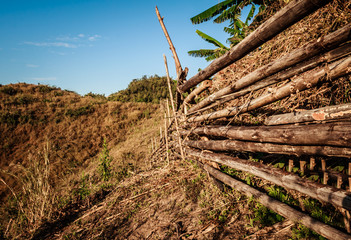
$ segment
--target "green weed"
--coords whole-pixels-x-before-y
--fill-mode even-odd
[[[105,181],[108,181],[112,175],[112,172],[110,164],[111,164],[112,159],[109,153],[108,147],[106,141],[106,139],[104,139],[104,141],[102,151],[100,155],[99,162],[100,160],[99,169],[100,174],[101,178]]]

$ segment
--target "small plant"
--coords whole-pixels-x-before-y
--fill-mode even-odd
[[[255,218],[254,216],[253,222],[258,222],[263,226],[270,226],[274,224],[283,220],[283,217],[271,210],[261,204],[257,203],[254,212]]]
[[[106,139],[104,139],[103,147],[102,152],[100,155],[99,162],[100,160],[99,168],[100,174],[102,178],[104,181],[108,181],[112,175],[112,172],[110,164],[112,160],[112,159],[109,154],[108,145],[107,147]]]
[[[83,173],[82,175],[81,182],[78,189],[75,192],[80,198],[84,200],[87,196],[89,196],[91,191],[90,190],[87,184],[87,180],[89,179],[89,175],[88,174],[86,175]]]
[[[314,239],[325,240],[327,239],[319,235],[313,231],[312,231],[306,227],[300,224],[294,228],[292,228],[292,239]]]

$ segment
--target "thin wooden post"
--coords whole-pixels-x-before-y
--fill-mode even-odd
[[[314,157],[310,157],[310,171],[313,171],[316,165],[315,158]]]
[[[326,172],[324,172],[323,175],[323,184],[327,184],[329,179],[328,173]]]
[[[165,116],[164,125],[165,138],[166,148],[167,164],[168,166],[169,164],[169,153],[168,140],[168,136],[167,117],[166,112],[164,112],[164,118]]]
[[[179,128],[178,121],[176,114],[175,106],[174,105],[173,96],[172,92],[171,85],[168,68],[166,56],[164,54],[164,59],[166,72],[167,76],[167,80],[169,91],[171,103],[172,108],[175,122],[176,128],[178,134],[178,138],[180,150],[181,152],[182,160],[185,160],[183,151],[182,144],[181,136],[179,132]]]
[[[306,161],[302,160],[300,160],[300,170],[303,176],[305,173]]]
[[[321,162],[322,171],[324,171],[325,173],[326,169],[326,160],[322,159]]]
[[[288,170],[290,172],[292,172],[294,165],[294,160],[293,159],[289,159],[289,163]]]

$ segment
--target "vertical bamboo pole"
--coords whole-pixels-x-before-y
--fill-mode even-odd
[[[184,155],[183,149],[182,146],[181,136],[179,132],[178,120],[176,116],[176,112],[174,104],[172,91],[171,86],[171,81],[169,75],[167,61],[166,57],[164,54],[164,59],[166,72],[167,76],[167,80],[170,96],[171,104],[173,112],[176,128],[178,134],[179,148],[180,146],[181,156],[183,160],[185,160]]]
[[[167,164],[168,166],[169,164],[169,152],[168,141],[168,137],[167,124],[168,126],[167,121],[167,116],[165,111],[164,113],[165,118],[164,125],[165,138],[166,148]]]

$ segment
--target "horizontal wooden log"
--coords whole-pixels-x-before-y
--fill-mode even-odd
[[[278,144],[268,143],[262,143],[241,141],[235,140],[210,140],[208,141],[184,141],[184,145],[191,147],[205,150],[222,151],[254,152],[268,153],[273,154],[280,154],[301,156],[308,155],[325,156],[338,157],[342,157],[351,158],[351,148],[340,147],[322,146],[303,146]]]
[[[344,104],[332,106],[325,107],[317,109],[290,113],[271,116],[266,119],[264,125],[277,125],[297,123],[306,122],[319,121],[323,121],[343,119],[347,118],[351,120],[351,103],[347,103],[349,104]]]
[[[321,184],[308,179],[304,179],[292,173],[257,162],[250,161],[217,153],[212,153],[207,151],[203,151],[191,148],[185,148],[185,152],[190,156],[197,157],[228,166],[234,169],[246,172],[285,188],[297,191],[308,196],[326,203],[330,203],[336,206],[351,210],[351,193],[331,186]]]
[[[307,44],[300,48],[266,65],[265,65],[245,76],[239,80],[209,96],[188,110],[189,113],[196,111],[212,103],[223,96],[235,92],[263,79],[271,75],[293,66],[326,51],[331,50],[343,43],[351,39],[351,24],[349,24],[344,27],[328,35],[323,38],[319,39]],[[329,55],[326,55],[323,57],[332,59],[334,54],[342,55],[342,52],[350,51],[344,48]],[[323,61],[323,58],[319,59],[313,61]]]
[[[282,9],[260,26],[243,40],[229,51],[221,57],[215,60],[207,67],[188,80],[181,86],[178,89],[182,94],[199,83],[209,78],[219,71],[223,69],[241,58],[278,34],[314,11],[330,2],[330,0],[301,0],[299,1],[295,0],[290,2],[287,6]]]
[[[300,223],[311,229],[321,235],[329,239],[335,239],[342,240],[351,239],[351,236],[336,229],[313,218],[306,214],[296,210],[293,208],[251,187],[246,184],[239,181],[219,171],[214,168],[207,165],[204,165],[205,170],[211,175],[217,179],[233,188],[242,193],[250,197],[254,197],[261,204],[293,222]]]
[[[348,43],[337,48],[306,61],[295,65],[287,70],[278,73],[270,76],[261,80],[258,78],[256,83],[245,88],[241,90],[227,95],[222,95],[227,92],[217,92],[206,98],[191,108],[189,114],[210,109],[211,108],[245,95],[249,93],[277,83],[281,82],[290,78],[294,76],[305,72],[314,68],[323,63],[327,62],[331,62],[351,54],[351,43]],[[292,63],[294,62],[284,60],[283,63]],[[215,102],[208,107],[204,107],[213,102]],[[264,77],[261,75],[256,75],[259,77]],[[297,60],[303,60],[298,57]],[[305,52],[301,52],[302,55]]]
[[[269,104],[282,99],[295,93],[298,91],[303,91],[312,87],[323,80],[327,77],[332,80],[351,73],[349,69],[350,69],[351,65],[351,57],[347,57],[335,62],[327,65],[322,68],[312,70],[308,73],[283,86],[272,92],[255,99],[251,101],[247,104],[239,107],[229,108],[206,114],[198,116],[191,117],[186,120],[190,122],[202,121],[226,117],[234,116],[239,113],[247,112]]]
[[[186,136],[191,134],[212,136],[229,138],[236,140],[248,141],[266,143],[274,143],[296,145],[334,146],[347,147],[351,147],[351,122],[336,122],[332,123],[322,124],[300,125],[260,126],[214,126],[204,126],[189,130],[183,130],[179,133]]]
[[[200,94],[204,91],[212,86],[212,80],[207,80],[203,82],[202,83],[202,84],[193,91],[184,99],[184,103],[190,104],[189,103],[193,102],[194,98]]]

